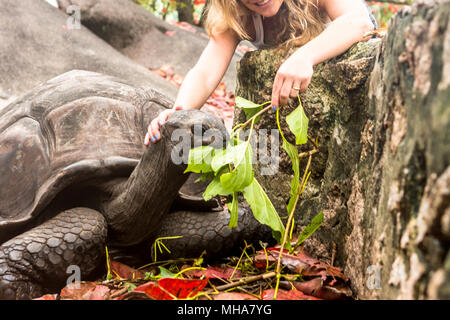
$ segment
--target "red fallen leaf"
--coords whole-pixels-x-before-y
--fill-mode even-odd
[[[98,285],[94,282],[82,282],[70,284],[61,290],[60,297],[63,300],[104,300],[108,298],[111,290],[107,287],[102,285]]]
[[[173,67],[167,64],[166,64],[162,66],[161,65],[160,70],[162,70],[164,73],[165,71],[166,77],[170,78],[174,76],[175,74]]]
[[[323,300],[312,296],[306,295],[300,291],[295,289],[289,290],[290,291],[279,289],[278,291],[276,300]],[[261,296],[263,301],[264,300],[272,300],[274,296],[275,290],[276,289],[267,289],[269,290],[264,290]]]
[[[170,82],[171,82],[178,86],[182,86],[181,85],[184,80],[184,77],[178,74],[175,74],[175,76],[174,74],[172,78],[171,76]]]
[[[303,282],[295,281],[294,283],[294,287],[298,290],[308,295],[316,296],[317,297],[316,293],[323,287],[323,279],[319,277]],[[291,289],[291,284],[290,282],[286,282],[286,286]],[[280,287],[282,285],[281,281],[280,283]]]
[[[292,285],[298,290],[308,295],[309,295],[326,300],[340,300],[349,299],[352,297],[352,293],[349,287],[345,285],[341,282],[333,287],[324,284],[323,278],[317,277],[315,278],[304,282],[296,281],[293,282],[283,281],[280,282],[280,286],[286,289],[292,288]]]
[[[194,297],[197,293],[201,292],[208,283],[208,279],[200,280],[177,279],[169,278],[162,278],[157,283],[149,282],[138,287],[133,290],[134,291],[143,292],[153,299],[158,300],[173,300],[174,298],[181,299],[185,299],[190,297]]]
[[[214,300],[258,300],[257,298],[251,295],[243,293],[235,292],[222,292],[218,294],[210,297],[214,298],[212,299]]]
[[[183,22],[173,21],[169,21],[169,23],[173,24],[185,30],[193,33],[197,33],[197,31],[193,26],[186,22],[182,21]]]
[[[163,78],[170,80],[175,74],[173,68],[169,65],[164,65],[159,68],[155,69],[150,67],[149,69],[154,72],[156,73]]]
[[[213,95],[222,97],[226,96],[227,90],[226,91],[226,86],[224,82],[221,82],[215,90],[214,89]]]
[[[301,273],[303,276],[310,277],[320,276],[325,281],[327,277],[338,278],[347,283],[350,279],[343,274],[340,268],[331,266],[309,256],[303,251],[293,254],[289,254],[287,249],[285,249],[281,259],[282,264],[286,266],[296,273]],[[267,258],[264,251],[259,251],[258,255],[255,258],[255,266],[260,269],[265,269],[267,265],[267,260],[270,265],[276,261],[279,255],[280,248],[278,247],[265,249],[267,250],[268,254]]]
[[[166,78],[167,76],[166,72],[164,70],[158,69],[151,69],[150,67],[150,70],[156,73],[163,78]]]
[[[166,30],[165,35],[172,36],[177,33],[176,32],[175,30],[172,31],[167,31]]]
[[[299,282],[297,281],[293,282],[294,287],[299,290],[306,294],[314,296],[322,299],[329,300],[342,300],[351,298],[352,294],[351,290],[346,286],[341,285],[337,285],[334,287],[325,284],[321,278],[317,278],[304,282]]]
[[[159,287],[157,283],[149,282],[146,283],[135,288],[133,291],[142,292],[146,293],[150,298],[157,300],[173,300],[173,298]]]
[[[199,278],[203,277],[211,279],[222,279],[229,280],[238,278],[242,277],[242,273],[238,268],[234,273],[234,268],[222,268],[214,266],[209,266],[204,270],[191,270],[184,272],[185,275],[190,277]]]
[[[142,278],[146,277],[144,273],[119,262],[113,261],[112,260],[109,262],[111,273],[114,277],[116,277],[129,280]]]
[[[45,295],[44,295],[38,298],[32,299],[35,300],[56,300],[57,294],[47,294]]]

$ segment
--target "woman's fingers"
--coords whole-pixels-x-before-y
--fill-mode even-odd
[[[283,84],[283,80],[284,80],[280,74],[278,72],[275,77],[274,84],[272,90],[272,101],[271,99],[273,109],[275,110],[279,106],[279,102],[280,92]]]
[[[159,118],[158,116],[157,118],[153,119],[149,125],[147,129],[147,131],[146,135],[144,139],[144,145],[148,146],[150,142],[156,142],[155,135],[158,135],[158,139],[159,137],[159,126],[158,122]]]
[[[296,98],[301,89],[302,84],[301,80],[292,78],[277,74],[274,83],[272,94],[272,103],[274,110],[280,106],[283,106],[287,104],[289,98]]]
[[[180,106],[175,107],[175,108],[162,111],[156,118],[152,120],[149,126],[148,126],[146,135],[144,139],[144,145],[148,146],[150,142],[151,142],[155,143],[161,139],[161,135],[160,130],[161,128],[170,116],[176,111],[184,109]]]
[[[282,106],[286,105],[290,96],[293,84],[293,80],[289,79],[285,79],[282,86],[281,91],[280,89],[279,104]]]
[[[154,143],[160,140],[160,127],[163,123],[161,120],[161,115],[151,121],[150,126],[150,141]]]
[[[304,79],[304,81],[302,81],[300,88],[300,92],[305,92],[307,89],[311,81],[311,78],[308,78]]]
[[[292,90],[291,88],[290,94],[290,98],[296,98],[298,95],[301,89],[301,81],[297,80],[296,79],[293,83]]]
[[[147,146],[149,145],[150,141],[150,135],[148,129],[144,139],[144,145]]]

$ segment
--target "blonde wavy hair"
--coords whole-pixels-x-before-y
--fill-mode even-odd
[[[280,31],[274,43],[269,43],[269,45],[275,45],[282,44],[288,47],[304,45],[322,32],[325,27],[326,18],[320,12],[318,5],[318,0],[284,0],[279,12],[277,15],[278,19],[277,23],[280,25]],[[230,29],[234,30],[241,40],[251,40],[251,38],[245,30],[247,23],[251,17],[251,11],[242,4],[240,0],[208,0],[204,11],[203,24],[206,30],[210,36],[214,34],[223,32]]]

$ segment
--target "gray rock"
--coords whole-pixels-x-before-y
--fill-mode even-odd
[[[449,299],[450,268],[449,257],[448,215],[450,202],[450,107],[450,69],[450,1],[417,0],[412,7],[405,7],[391,20],[387,34],[383,39],[357,44],[342,55],[315,67],[312,82],[307,92],[300,96],[310,123],[309,134],[313,139],[318,138],[320,152],[313,156],[310,179],[296,211],[296,221],[300,228],[308,224],[317,213],[324,212],[324,224],[306,243],[306,249],[321,259],[330,260],[335,247],[335,262],[350,277],[355,295],[362,299],[421,299],[426,298]],[[246,54],[239,65],[237,94],[258,103],[269,101],[275,73],[288,54],[280,49],[269,49]],[[290,161],[280,148],[279,172],[274,176],[261,175],[261,166],[257,164],[257,176],[280,214],[285,215],[292,172]],[[263,116],[256,129],[276,129],[275,114],[269,112]],[[281,109],[282,128],[287,126],[283,119],[299,104],[296,99]],[[235,124],[244,120],[244,113],[237,109]],[[312,150],[314,146],[310,143],[300,147],[300,151]],[[304,158],[301,163],[301,175],[307,162]]]
[[[125,55],[147,68],[157,69],[166,64],[171,65],[175,72],[184,76],[196,63],[208,41],[208,37],[203,29],[195,27],[196,33],[190,32],[161,20],[142,7],[129,0],[58,0],[59,7],[65,12],[69,6],[75,5],[81,9],[81,23]],[[228,90],[234,91],[236,82],[236,63],[242,57],[236,53],[224,78]],[[164,34],[168,31],[172,32],[172,35]]]
[[[0,92],[6,92],[10,95],[18,95],[62,73],[75,69],[93,71],[120,77],[137,85],[155,88],[170,97],[174,98],[176,93],[176,87],[118,52],[83,26],[79,29],[68,29],[71,25],[67,15],[44,1],[27,0],[21,1],[5,0],[0,2],[0,58],[2,62],[0,66]]]

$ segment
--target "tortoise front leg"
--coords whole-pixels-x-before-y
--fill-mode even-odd
[[[6,242],[0,246],[0,299],[30,299],[38,297],[52,289],[59,289],[65,285],[67,278],[71,275],[66,273],[69,266],[79,266],[82,276],[87,275],[93,271],[104,258],[104,249],[107,233],[107,225],[103,216],[97,211],[86,208],[74,208],[62,212],[48,221]]]
[[[237,227],[232,229],[228,228],[230,217],[228,210],[209,212],[179,211],[172,212],[166,215],[159,230],[154,238],[162,237],[181,236],[183,238],[163,240],[163,243],[167,246],[171,253],[157,253],[158,259],[167,258],[198,258],[205,249],[207,259],[212,259],[220,257],[226,257],[231,254],[240,253],[240,248],[244,248],[244,240],[249,244],[258,244],[260,239],[263,242],[274,243],[271,230],[269,227],[258,222],[254,217],[250,209],[244,208],[240,208],[238,212],[238,223]]]

